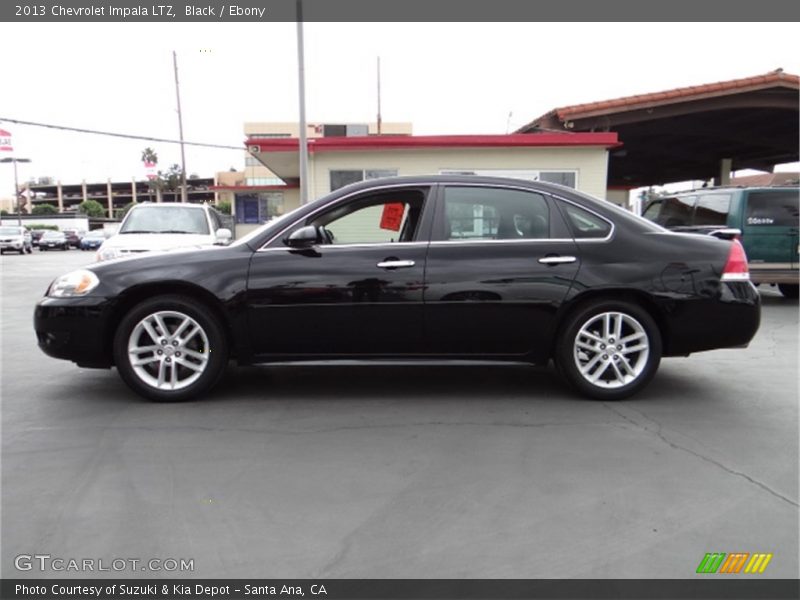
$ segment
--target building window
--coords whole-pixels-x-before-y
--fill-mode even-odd
[[[516,169],[509,170],[495,169],[444,169],[439,172],[445,175],[474,175],[483,176],[506,177],[534,181],[539,181],[560,184],[577,190],[577,170],[538,170]]]
[[[277,177],[246,177],[246,185],[251,186],[283,185],[284,181]]]
[[[365,180],[370,180],[396,176],[399,172],[395,169],[368,169],[364,170],[330,170],[330,191],[334,191],[347,185]]]
[[[261,224],[266,222],[275,217],[282,215],[284,211],[284,197],[282,192],[260,192],[262,193],[236,194],[235,199],[235,203],[236,223],[243,224]]]

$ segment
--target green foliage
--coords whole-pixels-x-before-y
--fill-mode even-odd
[[[58,208],[50,204],[40,204],[33,207],[31,214],[36,215],[43,215],[58,214]]]
[[[3,209],[4,210],[0,210],[0,216],[9,216],[10,214],[8,211]]]
[[[136,203],[132,202],[126,205],[121,209],[114,209],[114,218],[122,220],[126,216],[130,209],[136,205]]]
[[[107,216],[102,204],[94,200],[85,200],[78,205],[78,212],[86,215],[90,217],[94,217],[101,218]]]
[[[141,158],[141,162],[148,162],[156,164],[158,163],[158,157],[155,151],[151,147],[147,147],[142,151]]]
[[[26,224],[26,227],[30,230],[51,230],[58,231],[59,229],[58,225],[35,224]]]
[[[228,201],[221,201],[216,205],[216,209],[221,213],[229,215],[231,214],[231,203]]]

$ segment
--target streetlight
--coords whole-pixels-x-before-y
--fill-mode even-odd
[[[17,209],[18,225],[22,227],[21,214],[21,208],[19,200],[18,174],[17,169],[17,163],[30,163],[32,159],[22,158],[7,157],[0,159],[0,163],[13,163],[14,167],[15,199]]]

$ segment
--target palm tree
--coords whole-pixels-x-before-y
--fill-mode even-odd
[[[146,169],[151,168],[154,170],[158,162],[158,157],[155,151],[150,147],[146,147],[141,154],[141,160],[144,164]],[[152,202],[152,193],[153,189],[157,184],[156,179],[148,177],[148,199]]]

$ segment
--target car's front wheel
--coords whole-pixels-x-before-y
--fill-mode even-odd
[[[161,401],[179,401],[191,399],[208,391],[218,380],[227,365],[228,349],[225,334],[216,316],[205,306],[187,297],[175,295],[169,295],[148,300],[136,306],[122,319],[115,336],[113,349],[116,366],[123,380],[136,392],[152,400]]]
[[[621,301],[599,301],[583,307],[569,316],[561,331],[556,350],[556,365],[572,386],[588,396],[602,400],[619,400],[640,391],[652,378],[659,366],[662,349],[660,332],[652,317],[638,305]]]

